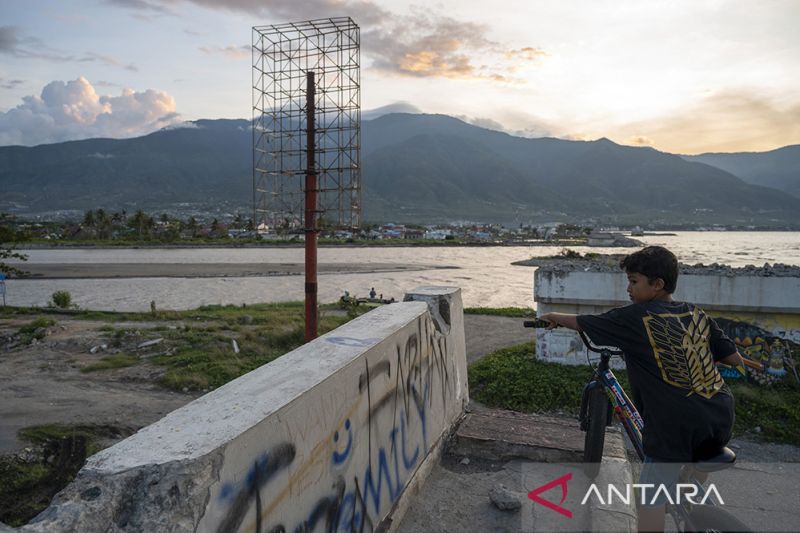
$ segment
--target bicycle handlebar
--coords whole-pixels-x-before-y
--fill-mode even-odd
[[[757,370],[761,371],[765,370],[763,364],[748,359],[744,357],[741,357],[743,361],[743,364]]]
[[[592,344],[582,331],[578,331],[579,334],[584,344],[588,350],[598,353],[607,353],[610,355],[617,355],[621,356],[625,354],[620,350],[614,350],[607,348],[598,348]],[[551,323],[545,320],[539,319],[534,320],[528,320],[523,322],[523,326],[533,328],[545,328],[549,327]]]
[[[578,331],[579,334],[584,344],[588,350],[598,353],[606,352],[611,355],[617,355],[621,356],[624,355],[624,352],[620,350],[615,350],[608,348],[599,348],[593,345],[583,331]]]

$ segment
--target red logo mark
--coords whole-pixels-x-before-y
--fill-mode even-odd
[[[572,518],[573,514],[572,512],[560,506],[565,500],[567,496],[567,482],[572,479],[572,473],[568,473],[546,484],[535,489],[528,493],[528,497],[535,502],[540,504],[569,518]],[[562,494],[559,505],[553,503],[540,497],[539,494],[547,491],[557,486],[561,486]]]

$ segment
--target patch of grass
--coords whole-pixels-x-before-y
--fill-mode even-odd
[[[113,369],[128,367],[136,365],[140,360],[134,355],[123,353],[108,356],[103,358],[99,361],[81,368],[81,372],[85,373]]]
[[[736,408],[736,420],[734,430],[736,434],[753,433],[756,427],[761,427],[761,432],[756,434],[760,438],[773,442],[782,442],[796,445],[800,440],[800,385],[793,381],[786,381],[770,386],[764,386],[746,383],[728,382],[735,398]]]
[[[591,369],[587,366],[575,366],[544,362],[534,358],[534,342],[499,350],[472,364],[469,368],[469,378],[470,396],[489,406],[524,412],[542,413],[560,411],[577,414],[580,406],[580,401],[583,388],[591,376]]]
[[[39,340],[43,339],[45,336],[45,332],[40,330],[56,325],[56,321],[47,317],[39,316],[30,323],[20,328],[18,332],[21,342],[25,344],[30,344],[34,339]]]
[[[29,426],[18,431],[17,436],[22,440],[27,441],[35,445],[42,445],[68,438],[83,437],[89,442],[95,442],[100,434],[104,436],[107,434],[107,429],[90,426],[73,426],[57,424],[47,424],[45,425]]]
[[[498,308],[482,307],[469,307],[464,309],[465,314],[487,315],[494,316],[502,316],[518,318],[531,318],[535,317],[535,313],[533,309],[529,308],[509,307]]]
[[[586,365],[565,365],[540,361],[534,357],[534,343],[528,343],[497,351],[469,366],[470,396],[489,406],[524,412],[546,413],[556,411],[578,415],[583,387],[591,377],[591,369]],[[787,381],[768,387],[746,383],[728,382],[736,400],[735,435],[754,434],[767,441],[794,444],[800,441],[800,385],[794,382]],[[631,390],[626,371],[614,369],[614,374],[630,396]],[[756,427],[762,428],[758,434],[754,432]]]
[[[0,517],[0,521],[14,527],[19,527],[25,524],[48,505],[50,498],[41,496],[41,487],[46,484],[51,474],[51,470],[47,465],[40,463],[28,463],[8,458],[0,458]]]
[[[107,437],[118,438],[125,435],[115,428],[104,426],[70,426],[51,424],[24,428],[18,431],[19,438],[32,444],[41,454],[37,460],[22,460],[13,456],[0,457],[0,522],[17,527],[25,524],[47,507],[54,495],[72,481],[87,457],[101,449],[100,439]]]
[[[267,304],[246,307],[253,313],[253,322],[260,325],[235,335],[240,352],[233,353],[232,338],[215,328],[194,328],[188,327],[163,332],[164,337],[175,349],[175,354],[159,356],[152,359],[153,363],[166,367],[166,372],[160,381],[161,385],[174,390],[201,390],[218,387],[279,357],[304,344],[304,319],[302,303],[290,305],[281,304]],[[335,316],[327,315],[320,318],[319,333],[323,334],[350,320],[351,316]],[[203,308],[203,313],[232,313],[230,309],[220,309],[218,305]],[[268,320],[262,317],[256,322],[257,312],[253,312],[253,308],[265,309]]]

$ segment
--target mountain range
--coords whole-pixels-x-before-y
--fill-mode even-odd
[[[644,147],[621,146],[609,140],[575,141],[550,138],[528,139],[478,127],[444,115],[390,113],[361,123],[364,219],[369,221],[444,222],[456,219],[508,223],[554,220],[627,224],[732,224],[761,226],[800,225],[800,145],[758,154],[704,154],[697,156],[679,156]],[[224,201],[246,209],[252,202],[252,134],[248,120],[200,120],[132,139],[91,139],[30,147],[12,146],[0,147],[0,210],[32,211],[137,208],[157,210],[180,204],[218,205]]]

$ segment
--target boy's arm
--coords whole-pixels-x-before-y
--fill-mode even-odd
[[[748,366],[761,371],[765,370],[762,364],[755,361],[752,361],[741,356],[741,355],[738,351],[719,360],[718,362],[737,367],[744,366]]]
[[[578,331],[582,331],[577,321],[577,315],[573,314],[557,313],[546,313],[546,314],[538,316],[539,319],[547,321],[551,324],[547,329],[551,329],[560,326]]]
[[[719,360],[718,362],[728,365],[733,366],[743,366],[744,362],[743,358],[737,351]]]

